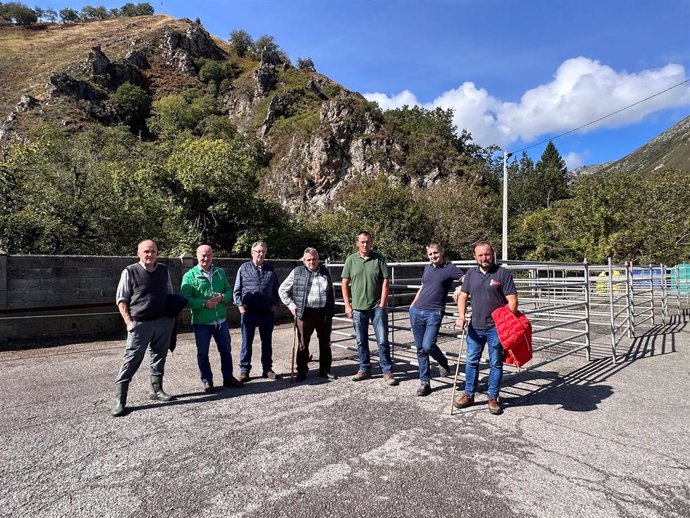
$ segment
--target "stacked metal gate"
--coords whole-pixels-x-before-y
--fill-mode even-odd
[[[636,336],[637,332],[668,321],[675,315],[684,315],[690,306],[690,264],[668,267],[663,265],[633,266],[629,264],[614,264],[609,260],[606,265],[590,265],[586,263],[546,263],[510,261],[500,263],[512,272],[518,292],[520,310],[532,321],[534,358],[525,368],[534,369],[567,356],[580,356],[587,361],[593,358],[610,357],[612,362],[617,362],[622,344]],[[416,354],[408,319],[409,305],[421,284],[421,278],[426,262],[389,263],[390,276],[389,311],[389,335],[395,359],[416,365]],[[459,340],[460,330],[453,327],[458,312],[449,294],[438,346],[449,355],[457,357],[461,355]],[[342,312],[335,317],[333,344],[353,350],[357,350],[350,320]],[[328,264],[338,287],[343,264]],[[464,270],[475,266],[474,261],[456,261],[455,265]],[[336,303],[343,307],[340,288],[336,287]]]

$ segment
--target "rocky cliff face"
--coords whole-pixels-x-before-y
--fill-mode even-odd
[[[382,126],[370,113],[364,113],[359,119],[355,116],[350,93],[344,93],[334,98],[325,100],[320,108],[318,129],[306,139],[293,138],[287,152],[274,162],[271,173],[266,181],[266,187],[275,194],[285,207],[293,210],[308,202],[320,207],[330,206],[336,200],[339,193],[351,182],[382,174],[394,173],[400,168],[387,157],[390,144],[377,136]]]
[[[262,188],[289,210],[297,211],[307,206],[327,207],[337,203],[339,194],[354,182],[381,174],[402,182],[404,166],[398,161],[404,153],[400,145],[386,134],[382,112],[374,105],[313,70],[296,70],[276,52],[264,51],[258,62],[242,61],[242,72],[219,99],[227,115],[242,132],[254,134],[263,141],[269,156],[268,172],[262,178]],[[158,16],[158,23],[149,32],[137,31],[137,24],[120,25],[112,24],[112,37],[102,33],[104,43],[73,50],[74,55],[86,57],[53,71],[49,76],[47,94],[23,100],[0,127],[0,139],[7,139],[17,128],[23,112],[49,110],[57,104],[73,103],[75,120],[90,119],[109,125],[117,122],[108,98],[124,81],[139,85],[159,98],[187,85],[205,88],[198,77],[200,58],[224,62],[230,56],[202,26],[187,20],[167,21]],[[427,186],[442,176],[437,167],[405,181]],[[65,117],[62,124],[69,127],[71,118]]]

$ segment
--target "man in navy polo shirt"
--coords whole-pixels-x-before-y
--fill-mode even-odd
[[[458,280],[462,277],[463,272],[450,262],[445,260],[443,245],[433,242],[426,246],[427,256],[431,263],[425,267],[422,279],[422,285],[418,291],[409,309],[410,322],[416,346],[420,380],[420,385],[417,391],[417,396],[426,396],[431,393],[430,380],[429,355],[439,364],[441,376],[447,376],[450,370],[448,360],[437,344],[437,338],[439,333],[448,294],[453,281]]]
[[[466,315],[467,299],[471,298],[472,308],[471,320],[467,334],[466,383],[464,393],[454,401],[455,408],[465,408],[473,405],[478,382],[478,367],[485,343],[488,344],[490,366],[488,392],[488,407],[490,412],[496,415],[501,413],[501,408],[498,402],[499,393],[503,370],[503,349],[499,339],[491,313],[497,308],[507,305],[513,313],[517,310],[518,304],[517,291],[510,272],[494,263],[494,253],[490,244],[483,241],[475,245],[474,256],[478,266],[469,270],[466,274],[457,299],[458,315],[457,324],[463,328],[467,327]]]

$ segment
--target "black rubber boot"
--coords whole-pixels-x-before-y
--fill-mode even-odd
[[[116,417],[121,416],[125,414],[125,409],[128,391],[128,383],[117,383],[116,386],[116,403],[112,410],[112,415]]]
[[[150,397],[153,400],[169,401],[174,400],[174,397],[164,392],[163,387],[163,377],[158,375],[151,375],[151,381],[152,391]]]

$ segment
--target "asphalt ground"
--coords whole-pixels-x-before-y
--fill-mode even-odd
[[[110,415],[124,340],[93,342],[0,353],[0,516],[242,517],[379,517],[690,517],[690,422],[689,387],[690,329],[685,315],[626,344],[618,365],[603,357],[589,362],[582,357],[569,357],[507,379],[502,390],[503,416],[489,415],[483,393],[474,407],[450,413],[452,378],[433,378],[431,396],[415,397],[418,382],[416,366],[403,360],[395,363],[400,386],[386,387],[376,366],[373,379],[355,383],[349,379],[358,370],[354,351],[334,347],[334,381],[321,381],[315,363],[306,382],[298,384],[289,381],[292,326],[279,326],[274,334],[275,369],[287,377],[276,381],[255,378],[240,389],[230,389],[206,395],[198,378],[193,335],[184,333],[166,366],[165,389],[178,399],[167,403],[148,400],[148,368],[143,364],[130,387],[127,416],[115,418]],[[231,330],[235,366],[239,350],[238,329]],[[212,345],[211,363],[220,383],[218,356]]]

